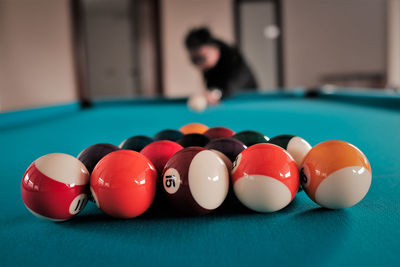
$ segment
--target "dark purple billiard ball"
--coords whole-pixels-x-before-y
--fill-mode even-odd
[[[104,143],[100,143],[89,146],[81,152],[80,153],[77,158],[85,165],[89,172],[91,174],[96,164],[106,155],[119,149],[118,147],[112,144]]]
[[[227,157],[228,157],[231,162],[235,161],[236,158],[238,154],[240,154],[243,150],[247,148],[242,142],[236,139],[230,138],[221,138],[213,140],[206,145],[205,148],[218,151],[222,153]]]

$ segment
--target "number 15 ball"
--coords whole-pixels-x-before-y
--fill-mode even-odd
[[[229,174],[227,168],[222,160],[216,153],[201,147],[189,147],[179,151],[171,157],[164,168],[163,177],[163,181],[164,189],[166,193],[166,197],[171,205],[178,210],[187,214],[205,214],[219,207],[223,202],[227,195],[229,187]]]

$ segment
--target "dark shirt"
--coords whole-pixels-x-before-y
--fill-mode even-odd
[[[255,90],[257,87],[257,82],[249,67],[237,49],[233,48],[222,42],[217,40],[215,44],[219,47],[220,53],[220,58],[216,65],[212,68],[204,72],[203,75],[208,89],[217,88],[221,90],[223,97],[231,95],[240,90]]]

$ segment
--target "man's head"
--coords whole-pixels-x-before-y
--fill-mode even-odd
[[[185,39],[185,45],[188,50],[191,61],[200,71],[205,71],[215,66],[218,61],[220,56],[220,52],[219,48],[216,44],[215,40],[207,28],[198,28],[190,31],[187,35]]]

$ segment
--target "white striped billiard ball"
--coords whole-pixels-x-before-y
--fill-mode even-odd
[[[277,145],[283,148],[289,152],[289,153],[293,158],[295,160],[298,167],[299,168],[304,158],[311,149],[312,147],[307,141],[300,137],[292,135],[279,135],[272,138],[268,141],[268,143]]]

